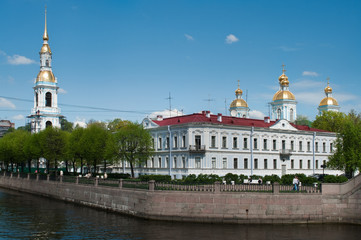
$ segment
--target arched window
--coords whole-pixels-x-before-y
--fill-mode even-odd
[[[47,92],[46,95],[46,100],[45,98],[46,102],[46,107],[51,107],[52,103],[52,94],[49,92]]]
[[[277,119],[281,119],[281,109],[278,108],[277,111]]]
[[[290,112],[290,121],[293,122],[294,121],[294,117],[293,114],[294,116],[293,110],[291,107]]]
[[[36,93],[36,106],[38,106],[38,93]]]
[[[51,127],[52,127],[52,122],[51,121],[47,121],[46,124],[46,128]]]
[[[46,66],[49,67],[49,60],[46,60]]]

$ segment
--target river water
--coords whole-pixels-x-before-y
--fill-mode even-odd
[[[276,240],[289,239],[316,239],[339,240],[346,239],[350,240],[361,239],[361,226],[356,225],[334,224],[290,225],[238,225],[185,223],[145,220],[90,208],[32,195],[6,190],[0,188],[0,239],[125,239],[130,240],[137,239],[159,239],[164,240],[177,239],[193,240],[208,239],[236,239],[245,240],[272,239]]]

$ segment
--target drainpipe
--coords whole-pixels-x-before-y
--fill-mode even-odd
[[[316,132],[313,132],[313,174],[315,174],[315,144]]]
[[[253,174],[253,136],[254,128],[252,125],[251,129],[250,140],[250,145],[251,157],[250,161],[251,159],[251,177]]]
[[[171,177],[172,179],[172,137],[170,127],[168,124],[169,141],[169,174]]]

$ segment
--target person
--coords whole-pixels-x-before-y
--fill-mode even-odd
[[[295,176],[293,180],[294,190],[297,191],[298,191],[298,187],[299,181],[297,176]]]
[[[261,185],[263,181],[262,182],[262,178],[259,178],[258,180],[258,184]]]
[[[107,173],[105,171],[104,175],[104,179],[107,179]]]

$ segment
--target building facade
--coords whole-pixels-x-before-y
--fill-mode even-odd
[[[13,123],[9,120],[0,120],[0,137],[2,137],[7,133],[10,128],[15,128],[15,123]]]
[[[27,117],[30,119],[31,129],[31,133],[36,133],[44,129],[49,126],[60,128],[60,120],[63,116],[60,115],[60,108],[58,108],[58,92],[57,79],[54,75],[52,71],[52,53],[48,41],[49,39],[47,31],[47,27],[46,10],[45,13],[45,26],[43,38],[43,44],[39,53],[40,55],[40,70],[35,81],[34,92],[34,107],[32,108],[31,115]]]

